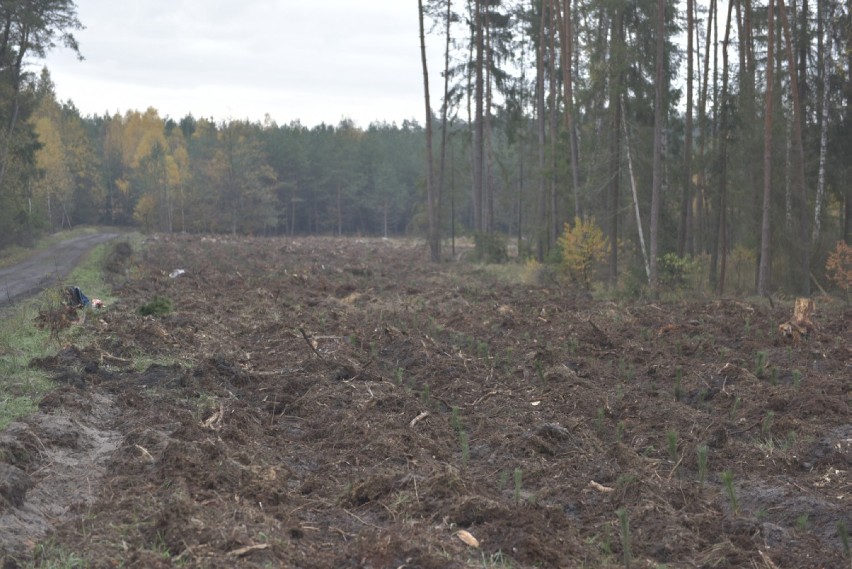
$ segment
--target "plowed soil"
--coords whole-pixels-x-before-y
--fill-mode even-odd
[[[802,343],[787,343],[776,330],[792,313],[792,299],[774,305],[727,299],[621,303],[595,300],[566,284],[521,284],[469,262],[429,264],[427,249],[416,242],[363,239],[243,239],[180,236],[156,238],[124,261],[130,272],[116,281],[117,302],[86,318],[87,340],[30,365],[50,371],[60,385],[40,403],[41,412],[0,432],[0,555],[7,566],[173,567],[731,567],[788,568],[849,567],[848,528],[852,527],[851,310],[843,303],[817,297],[816,331]],[[161,316],[138,313],[156,297],[170,300],[171,311]]]

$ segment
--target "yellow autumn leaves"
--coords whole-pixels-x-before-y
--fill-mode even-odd
[[[594,217],[583,219],[575,216],[573,228],[568,222],[564,224],[563,232],[558,241],[561,251],[561,266],[576,281],[586,288],[591,288],[591,278],[596,264],[603,260],[610,251],[610,246],[601,229],[597,224]]]

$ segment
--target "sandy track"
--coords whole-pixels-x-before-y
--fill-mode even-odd
[[[84,255],[96,245],[114,239],[119,233],[99,233],[92,235],[86,235],[66,240],[23,261],[12,266],[0,269],[0,306],[9,305],[20,299],[37,292],[54,282],[59,282],[69,274]]]

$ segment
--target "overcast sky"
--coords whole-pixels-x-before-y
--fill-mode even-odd
[[[397,122],[412,118],[423,124],[424,110],[416,0],[77,0],[79,21],[87,28],[76,34],[85,61],[78,61],[68,49],[56,48],[43,63],[50,70],[59,100],[71,100],[84,116],[156,108],[162,117],[180,118],[191,112],[196,118],[262,121],[267,113],[280,125],[296,120],[311,128],[322,122],[335,125],[347,117],[364,129],[373,121]],[[433,108],[440,106],[441,38],[427,35]]]

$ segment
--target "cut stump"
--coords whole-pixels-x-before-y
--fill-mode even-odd
[[[808,338],[812,331],[816,331],[817,327],[812,320],[812,317],[815,312],[815,304],[812,298],[797,298],[795,302],[793,317],[789,320],[782,323],[778,326],[779,333],[784,337],[791,340],[796,343]]]

